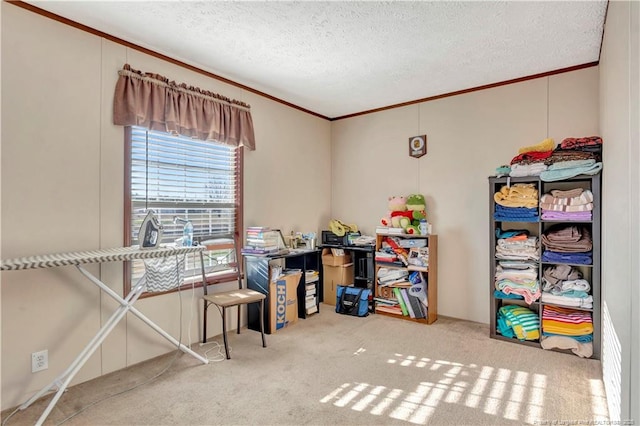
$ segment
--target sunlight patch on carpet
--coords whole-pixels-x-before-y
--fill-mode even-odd
[[[591,404],[593,417],[598,420],[609,420],[608,412],[608,408],[606,394],[603,381],[594,379],[590,379],[590,390],[592,403]]]
[[[359,383],[345,383],[320,400],[321,403],[330,403],[339,408],[348,408],[357,411],[404,421],[415,424],[426,424],[440,406],[444,404],[465,406],[496,417],[531,424],[540,420],[543,412],[547,381],[547,377],[543,375],[473,364],[464,364],[409,355],[396,354],[386,362],[401,368],[415,368],[427,372],[414,376],[418,379],[414,389],[396,389],[381,384]],[[592,383],[592,392],[594,403],[594,415],[606,412],[606,403],[601,382],[598,389],[598,383]],[[424,381],[427,376],[432,381]]]

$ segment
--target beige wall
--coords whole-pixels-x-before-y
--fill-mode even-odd
[[[517,153],[518,148],[551,137],[559,141],[564,137],[601,134],[606,138],[605,161],[616,166],[605,168],[605,204],[604,228],[612,232],[604,244],[604,301],[617,302],[615,292],[630,290],[635,304],[615,304],[614,323],[624,338],[626,367],[632,378],[623,393],[628,408],[630,398],[638,398],[638,371],[630,362],[638,357],[638,329],[627,324],[638,323],[638,280],[638,240],[623,235],[627,228],[638,234],[638,181],[637,117],[633,128],[638,99],[627,95],[634,89],[619,82],[621,71],[628,79],[637,75],[638,56],[613,45],[627,37],[637,49],[638,4],[611,2],[609,13],[613,20],[629,16],[625,7],[634,10],[635,39],[621,26],[608,23],[601,70],[596,67],[330,123],[253,94],[36,15],[2,1],[2,101],[1,202],[2,258],[49,252],[120,246],[122,242],[123,212],[123,129],[111,124],[111,101],[118,70],[127,61],[135,68],[154,72],[251,103],[258,149],[245,155],[245,226],[269,224],[287,231],[321,231],[331,217],[358,224],[365,233],[372,233],[386,210],[386,196],[419,192],[427,196],[427,213],[440,237],[439,314],[487,323],[489,318],[488,176]],[[2,409],[15,405],[50,381],[68,365],[114,309],[115,302],[103,296],[72,268],[1,273],[2,355]],[[172,350],[171,345],[131,315],[117,327],[72,383],[81,382]],[[173,335],[197,342],[200,329],[201,307],[187,292],[141,300],[137,307]],[[116,263],[90,267],[117,292],[122,293],[122,266]],[[418,160],[407,157],[408,137],[427,133],[428,155]],[[48,348],[50,369],[32,375],[30,368],[30,353]],[[613,199],[630,195],[629,213],[621,212]],[[212,314],[208,325],[211,336],[221,333],[221,322]],[[630,248],[619,261],[618,235]],[[630,273],[618,276],[611,269],[619,264]],[[619,130],[621,119],[629,125],[626,135]],[[185,324],[179,329],[180,302]]]
[[[135,68],[156,73],[251,103],[257,142],[256,152],[245,151],[244,224],[277,226],[289,231],[320,231],[330,216],[330,122],[323,120],[196,73],[2,2],[2,141],[1,198],[2,258],[123,245],[123,128],[111,124],[112,98],[118,71],[126,61]],[[102,294],[72,267],[2,273],[2,409],[16,405],[60,374],[112,313],[116,302]],[[172,345],[131,314],[121,322],[78,374],[72,385],[173,350]],[[194,342],[199,339],[201,315],[200,291],[192,302],[190,291],[140,300],[135,306],[173,336]],[[90,266],[115,292],[122,294],[122,267],[117,263]],[[31,374],[31,352],[49,350],[49,370]],[[209,315],[209,336],[221,334],[221,322],[218,315]],[[180,302],[183,310],[183,327],[180,331]],[[224,290],[234,284],[230,283],[216,287]]]
[[[611,420],[640,419],[640,196],[640,111],[638,107],[640,100],[640,73],[639,69],[640,53],[640,3],[616,1],[609,3],[601,59],[600,102],[602,135],[605,142],[603,153],[606,166],[603,171],[603,302],[610,312],[611,324],[605,324],[605,329],[611,328],[611,335],[605,333],[603,341],[603,370]],[[620,359],[616,349],[617,344],[622,352]]]
[[[598,68],[592,68],[466,94],[334,122],[332,129],[332,215],[349,223],[357,223],[366,233],[373,233],[379,220],[387,212],[387,196],[397,194],[423,193],[427,202],[427,216],[439,238],[438,314],[489,323],[489,193],[487,176],[494,174],[496,166],[509,163],[521,147],[536,144],[548,136],[560,142],[564,137],[598,135]],[[419,160],[408,156],[408,137],[422,134],[428,135],[428,154]]]

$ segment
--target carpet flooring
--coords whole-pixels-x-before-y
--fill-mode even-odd
[[[322,304],[320,313],[297,322],[267,337],[267,348],[262,348],[259,333],[245,328],[240,335],[230,332],[231,358],[204,365],[189,355],[174,352],[72,387],[60,399],[44,424],[89,425],[471,425],[572,424],[608,420],[600,361],[490,339],[488,325],[442,317],[430,326],[377,315],[361,318],[337,315],[331,306]],[[8,419],[6,426],[34,424],[50,400],[50,394]],[[201,354],[215,346],[196,343],[191,346]],[[7,410],[2,413],[4,421],[12,410]]]

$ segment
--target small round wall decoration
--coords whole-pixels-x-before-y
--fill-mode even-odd
[[[419,158],[427,154],[427,135],[421,135],[419,136],[409,137],[409,152],[410,156],[415,158]]]

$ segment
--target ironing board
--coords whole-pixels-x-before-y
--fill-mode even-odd
[[[127,312],[131,312],[157,332],[186,353],[207,364],[208,360],[190,349],[178,341],[154,323],[133,306],[139,297],[148,288],[147,274],[143,275],[136,283],[124,299],[82,266],[84,264],[120,261],[128,261],[138,259],[168,258],[172,256],[183,257],[189,253],[196,253],[207,250],[205,246],[184,247],[162,246],[158,248],[149,248],[141,249],[137,246],[63,253],[16,258],[1,261],[0,270],[5,271],[58,267],[63,266],[74,266],[89,280],[118,302],[119,306],[77,357],[65,371],[18,408],[24,410],[39,398],[49,391],[57,388],[58,390],[36,424],[41,425],[47,417],[75,375],[105,339]]]

